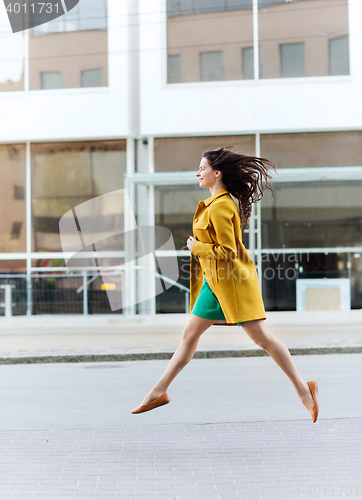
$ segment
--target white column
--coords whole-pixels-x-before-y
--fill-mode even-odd
[[[152,183],[148,188],[148,225],[155,227],[155,187]],[[149,273],[149,283],[148,281],[150,297],[152,297],[149,301],[149,314],[156,314],[156,284],[155,275]],[[154,173],[154,137],[148,137],[148,173]],[[150,254],[148,261],[149,261],[149,269],[152,273],[156,271],[156,267],[153,254]]]
[[[24,90],[25,92],[29,91],[29,45],[30,29],[24,31]]]
[[[125,188],[130,201],[131,209],[131,213],[129,213],[129,205],[125,203],[124,212],[124,230],[127,235],[124,240],[125,244],[124,250],[125,252],[125,261],[124,284],[123,290],[127,297],[126,303],[132,304],[131,306],[123,310],[123,314],[127,314],[134,315],[136,310],[136,270],[133,268],[135,264],[135,238],[130,236],[129,232],[134,226],[133,221],[136,214],[135,191],[135,185],[133,181],[129,181],[127,177],[125,177]],[[132,175],[135,171],[135,151],[136,141],[130,137],[127,140],[127,174]]]
[[[253,40],[254,40],[253,44],[254,50],[253,49],[254,57],[254,76],[255,80],[258,80],[260,76],[259,73],[259,45],[258,22],[258,0],[253,0]]]
[[[261,240],[261,201],[255,205],[254,224],[253,228],[254,230],[254,251],[255,261],[259,279],[260,287],[262,291],[262,255],[261,251],[262,247]],[[260,157],[261,153],[260,142],[260,133],[256,133],[255,139],[256,143],[255,144],[256,156]]]
[[[31,153],[30,142],[27,142],[26,145],[26,253],[27,283],[27,315],[32,315],[32,292],[31,271],[32,263],[31,259],[32,243],[32,225],[31,202]]]

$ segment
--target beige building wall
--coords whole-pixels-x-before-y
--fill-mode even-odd
[[[107,31],[95,30],[87,30],[61,33],[57,33],[34,37],[30,35],[29,48],[30,65],[29,70],[29,82],[30,90],[34,90],[41,89],[41,72],[61,72],[63,76],[63,84],[64,88],[74,88],[81,87],[81,71],[102,68],[102,79],[101,86],[108,86],[108,56]]]
[[[8,145],[0,145],[0,169],[1,173],[0,194],[0,207],[1,211],[0,226],[0,253],[26,252],[26,212],[25,189],[26,180],[25,171],[25,145],[13,144]]]

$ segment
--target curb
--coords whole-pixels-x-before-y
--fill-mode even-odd
[[[153,360],[170,359],[174,352],[151,352],[148,353],[101,354],[57,355],[10,357],[0,357],[0,365],[19,364],[59,363],[99,362],[122,361]],[[201,351],[196,351],[193,358],[195,359],[216,358],[241,357],[253,357],[268,356],[267,352],[261,349],[246,349],[242,350],[223,350]],[[341,354],[362,353],[362,346],[350,347],[331,347],[309,348],[289,348],[290,355],[310,355],[333,354]]]

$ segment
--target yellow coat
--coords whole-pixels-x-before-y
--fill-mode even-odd
[[[257,274],[254,263],[243,245],[238,207],[226,189],[222,188],[204,201],[200,201],[195,213],[193,223],[193,233],[196,240],[193,246],[190,263],[190,314],[203,283],[203,275],[217,298],[227,322],[214,324],[222,324],[235,325],[240,322],[258,319],[266,319],[264,306]]]

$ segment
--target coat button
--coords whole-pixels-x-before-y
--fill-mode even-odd
[[[204,204],[204,202],[202,201],[200,201],[200,206],[203,206]]]
[[[198,218],[195,218],[195,222],[198,222]]]

